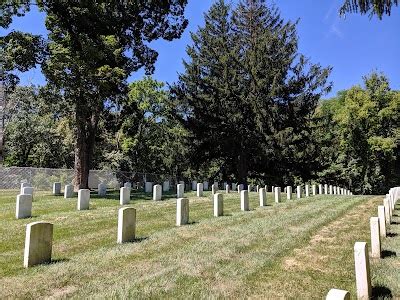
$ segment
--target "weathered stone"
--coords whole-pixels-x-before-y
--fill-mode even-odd
[[[249,209],[249,199],[248,194],[249,194],[248,190],[245,190],[241,191],[241,210],[244,211],[248,211]]]
[[[378,214],[380,229],[380,235],[382,238],[386,237],[386,230],[385,213],[385,207],[383,205],[379,205],[381,206],[378,206]]]
[[[217,217],[222,216],[223,214],[223,195],[221,193],[218,193],[214,194],[214,216]]]
[[[176,225],[179,226],[183,225],[188,224],[189,220],[189,199],[185,198],[180,198],[178,199],[177,200],[177,208],[176,221]]]
[[[291,186],[287,186],[286,189],[287,196],[287,200],[291,200],[292,198],[292,188]]]
[[[197,183],[197,190],[196,188],[197,192],[197,197],[202,197],[203,195],[203,183]]]
[[[371,287],[370,270],[369,261],[368,248],[367,243],[363,242],[356,242],[354,246],[355,273],[356,277],[357,299],[370,299],[371,295]]]
[[[24,255],[24,267],[27,268],[38,264],[47,263],[51,262],[52,247],[53,231],[53,224],[45,222],[35,222],[27,224],[26,233]]]
[[[380,258],[381,256],[381,246],[380,237],[379,218],[377,217],[371,217],[370,220],[371,248],[371,256],[374,258]]]
[[[128,188],[130,188],[131,190],[132,186],[131,182],[125,182],[123,187]]]
[[[315,196],[316,194],[316,185],[314,185],[316,184],[312,185],[312,195]]]
[[[27,195],[21,194],[17,196],[16,205],[16,219],[19,219],[31,217],[32,209],[32,195]]]
[[[163,191],[165,192],[169,192],[170,190],[170,181],[164,181],[163,184]]]
[[[20,185],[20,193],[23,194],[23,189],[26,187],[30,187],[30,184],[26,182],[22,182]]]
[[[305,185],[305,196],[308,197],[310,196],[309,191],[309,185]]]
[[[119,244],[127,242],[131,242],[135,240],[136,220],[136,209],[131,207],[123,207],[118,210],[118,222],[117,243],[120,243]]]
[[[197,181],[192,181],[191,185],[191,189],[192,191],[196,191],[197,187]]]
[[[161,201],[162,197],[162,186],[160,185],[154,185],[153,188],[153,200],[156,201]]]
[[[74,189],[73,185],[69,184],[67,185],[65,185],[64,192],[64,198],[72,198],[74,193]]]
[[[259,191],[259,195],[260,207],[268,206],[267,205],[267,196],[265,188],[260,188]]]
[[[107,192],[107,188],[106,184],[102,183],[101,183],[99,184],[98,185],[98,195],[102,197],[106,196]]]
[[[326,297],[326,300],[350,300],[350,294],[349,292],[345,290],[335,289],[331,289],[328,293]]]
[[[145,193],[151,193],[153,188],[153,182],[145,182]]]
[[[80,210],[87,210],[89,209],[90,195],[90,190],[88,189],[80,189],[78,192],[78,196],[77,209]]]
[[[275,192],[275,203],[277,203],[281,202],[281,187],[275,187],[274,194]]]
[[[23,194],[33,195],[32,196],[33,198],[34,188],[32,187],[24,187],[22,193]]]
[[[301,186],[297,186],[296,189],[296,194],[298,199],[302,198],[302,193]]]
[[[184,184],[181,183],[177,185],[177,198],[183,198],[184,194]]]
[[[53,195],[57,195],[61,194],[61,182],[54,182],[53,185]]]

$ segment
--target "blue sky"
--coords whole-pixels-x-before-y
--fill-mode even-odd
[[[367,16],[349,14],[345,18],[339,17],[338,12],[342,0],[276,0],[267,2],[274,3],[280,8],[282,15],[285,19],[295,20],[300,19],[298,27],[299,43],[299,51],[308,57],[315,63],[319,63],[323,66],[333,66],[333,71],[329,79],[334,83],[333,90],[327,97],[334,96],[336,92],[345,89],[362,82],[362,76],[367,74],[374,70],[383,71],[388,77],[393,89],[400,89],[400,66],[399,62],[400,46],[399,30],[400,26],[400,8],[394,8],[391,16],[380,21],[375,17],[371,19]],[[185,47],[191,42],[190,31],[194,31],[203,24],[203,13],[209,9],[214,0],[189,0],[185,14],[189,21],[189,25],[181,39],[170,42],[160,40],[153,43],[152,47],[159,52],[159,56],[153,77],[158,80],[171,83],[176,81],[178,72],[183,72],[182,59],[186,58]],[[40,34],[45,34],[44,15],[34,10],[24,17],[15,19],[9,30],[15,29]],[[44,84],[44,79],[39,68],[20,75],[22,84]],[[131,75],[130,80],[140,79],[144,73],[140,71]]]

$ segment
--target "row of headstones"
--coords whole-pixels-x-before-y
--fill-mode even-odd
[[[53,224],[41,221],[27,224],[26,233],[24,253],[24,262],[23,264],[25,268],[39,264],[51,262],[53,235]],[[119,209],[118,214],[117,243],[131,242],[135,240],[136,222],[136,209],[129,207],[124,207]],[[176,204],[176,226],[181,226],[189,223],[189,198],[178,198]],[[218,217],[223,216],[223,194],[217,192],[214,196],[213,216]],[[248,190],[241,191],[241,211],[249,211],[249,203]],[[266,206],[266,199],[264,196],[263,201],[260,201],[260,206]]]
[[[400,187],[390,189],[390,190],[383,200],[383,205],[379,205],[377,210],[378,216],[370,218],[371,257],[377,259],[381,259],[381,240],[387,236],[387,231],[386,226],[391,224],[393,213],[396,203],[400,198]],[[355,271],[356,279],[357,299],[370,299],[372,295],[370,268],[368,246],[366,242],[355,242],[354,249]],[[348,291],[337,289],[331,289],[326,298],[328,300],[339,300],[350,299],[350,294]]]

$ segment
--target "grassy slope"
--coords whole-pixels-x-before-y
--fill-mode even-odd
[[[241,213],[238,193],[224,195],[224,207],[226,216],[219,218],[212,217],[212,201],[207,197],[197,198],[190,192],[190,219],[193,224],[179,228],[175,228],[175,199],[159,202],[143,200],[143,195],[135,195],[130,205],[137,209],[137,242],[121,245],[116,245],[118,195],[111,195],[106,199],[93,197],[90,211],[76,211],[76,199],[65,199],[44,194],[35,195],[32,219],[14,220],[16,193],[3,192],[0,197],[0,287],[0,297],[37,297],[41,296],[68,297],[195,297],[268,297],[323,298],[331,287],[349,290],[355,296],[355,286],[352,248],[355,241],[369,241],[369,217],[375,215],[382,198],[369,196],[349,197],[320,196],[272,205],[272,194],[268,195],[269,207],[259,209],[257,194],[251,193],[250,206],[254,210]],[[25,227],[26,223],[43,220],[54,223],[53,264],[39,266],[26,270],[22,268]],[[390,292],[400,297],[400,258],[394,254],[400,245],[398,224],[393,224],[390,229],[393,234],[382,243],[388,257],[372,263],[373,285],[380,286],[374,292],[384,294]],[[395,223],[399,223],[400,217],[396,216]]]

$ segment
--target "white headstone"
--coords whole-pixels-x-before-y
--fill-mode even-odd
[[[128,188],[130,188],[131,190],[132,186],[131,182],[125,182],[123,187]]]
[[[53,185],[53,195],[57,195],[61,194],[61,182],[54,182]]]
[[[305,185],[305,196],[308,197],[310,196],[309,191],[309,185],[307,185],[309,184]]]
[[[77,209],[80,210],[87,210],[89,209],[90,195],[90,190],[88,189],[80,189],[78,192],[78,196]]]
[[[349,292],[345,290],[335,289],[331,289],[328,293],[325,299],[326,300],[350,300],[350,294]]]
[[[354,246],[355,273],[356,277],[357,299],[370,299],[371,295],[371,287],[370,270],[369,261],[368,248],[367,243],[363,242],[356,242]]]
[[[154,185],[153,188],[153,200],[156,201],[161,201],[162,197],[162,186],[160,185]]]
[[[385,213],[385,207],[383,205],[379,205],[381,206],[378,206],[378,214],[380,229],[380,234],[382,238],[386,237],[386,230]]]
[[[236,191],[237,189],[237,184],[236,183],[232,183],[232,191]]]
[[[312,195],[315,196],[316,194],[316,185],[314,185],[316,184],[312,185]]]
[[[23,189],[26,187],[30,187],[30,184],[26,182],[22,182],[20,185],[20,193],[23,194]]]
[[[331,185],[329,185],[329,194],[332,195],[333,195],[333,186]]]
[[[98,185],[98,195],[102,197],[106,196],[107,192],[107,188],[106,184],[102,183],[101,183],[99,184]]]
[[[260,207],[263,207],[267,205],[267,196],[265,188],[260,188],[259,191],[259,195]]]
[[[292,188],[291,186],[287,186],[286,189],[287,196],[287,200],[291,200],[292,198]]]
[[[198,197],[202,197],[203,195],[203,183],[197,183],[197,189],[196,187],[197,194],[196,192],[197,196]]]
[[[256,185],[256,191],[258,194],[259,191],[259,187],[260,189],[259,185]]]
[[[229,184],[226,184],[225,188],[225,192],[228,193],[230,192],[230,188]]]
[[[222,216],[223,214],[223,195],[219,193],[215,193],[217,194],[214,194],[214,216],[217,217]]]
[[[119,244],[127,242],[131,242],[135,240],[136,220],[136,212],[135,208],[129,207],[123,207],[118,210],[118,222],[117,243],[120,243]]]
[[[241,210],[244,211],[248,211],[249,209],[249,203],[248,190],[245,190],[241,191]]]
[[[302,193],[301,186],[297,186],[296,189],[296,194],[298,199],[302,198]]]
[[[274,190],[275,198],[275,203],[277,203],[281,202],[281,187],[277,187],[273,188],[276,190]]]
[[[53,231],[53,224],[45,222],[35,222],[27,224],[26,233],[24,255],[24,267],[27,268],[38,264],[47,263],[51,262],[52,247]]]
[[[326,183],[324,186],[324,194],[327,195],[328,193],[328,186]]]
[[[153,188],[153,182],[146,182],[145,185],[145,193],[151,193]]]
[[[318,194],[321,195],[322,195],[323,191],[322,192],[323,188],[322,184],[319,184],[318,187]]]
[[[25,194],[32,195],[33,198],[34,188],[32,187],[24,187],[23,190],[22,194]]]
[[[177,200],[177,208],[176,221],[176,225],[179,226],[183,225],[188,224],[189,220],[189,199],[185,198],[180,198],[178,199]]]
[[[184,184],[181,183],[177,185],[177,198],[183,198],[184,194]]]
[[[16,205],[16,219],[26,218],[31,217],[32,207],[32,195],[27,195],[21,194],[17,196]]]
[[[380,258],[381,256],[381,246],[380,237],[379,218],[377,217],[371,217],[370,220],[371,248],[371,256],[374,258]]]
[[[66,185],[65,184],[64,194],[64,198],[72,198],[73,196],[74,190],[74,186],[70,184]]]

